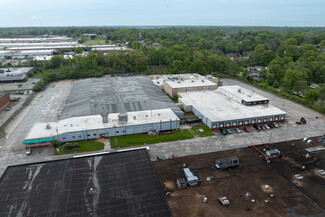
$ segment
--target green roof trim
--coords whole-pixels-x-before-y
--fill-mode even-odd
[[[24,141],[24,144],[30,144],[44,142],[49,142],[53,141],[53,138],[44,138],[46,139],[42,139],[30,140]]]

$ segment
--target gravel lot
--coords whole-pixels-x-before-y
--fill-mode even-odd
[[[223,79],[224,85],[237,84],[254,91],[266,97],[270,98],[270,103],[287,112],[287,119],[283,126],[277,129],[272,129],[268,131],[264,131],[258,132],[250,126],[251,132],[238,134],[234,132],[230,135],[225,136],[221,135],[219,131],[215,132],[215,136],[195,139],[150,145],[151,149],[150,154],[152,160],[156,160],[157,155],[165,156],[169,158],[173,152],[180,156],[184,156],[230,149],[269,142],[277,142],[291,140],[306,137],[322,136],[325,132],[325,120],[324,116],[307,108],[266,92],[260,90],[238,81],[229,79]],[[27,163],[47,160],[51,159],[66,158],[72,156],[52,156],[53,148],[47,148],[35,149],[31,155],[26,156],[23,140],[34,123],[43,121],[45,122],[56,121],[68,96],[74,81],[68,80],[51,83],[43,92],[37,94],[32,103],[22,111],[10,125],[6,128],[6,137],[0,139],[0,175],[4,172],[5,168],[9,165]],[[308,125],[296,125],[295,122],[299,120],[301,116],[305,117],[308,121]],[[105,146],[105,150],[110,149]]]

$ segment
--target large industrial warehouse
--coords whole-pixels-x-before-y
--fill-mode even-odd
[[[171,109],[159,109],[155,110],[139,111],[134,112],[107,114],[106,111],[100,115],[85,116],[68,118],[58,122],[44,123],[35,123],[25,139],[24,143],[26,147],[45,146],[49,142],[56,140],[63,142],[93,139],[104,137],[117,136],[153,132],[157,134],[161,131],[176,129],[178,129],[180,122],[178,118]]]
[[[284,121],[287,113],[269,104],[269,100],[268,99],[234,84],[233,86],[229,86],[219,87],[218,90],[212,91],[204,91],[186,92],[178,93],[179,101],[182,105],[185,112],[192,112],[206,124],[211,129],[227,128],[258,123],[264,123],[276,121]]]
[[[145,76],[133,76],[129,77],[113,77],[93,79],[85,79],[76,81],[72,88],[69,96],[60,117],[61,120],[66,118],[101,114],[102,111],[107,111],[109,114],[123,112],[163,109],[170,108],[179,118],[183,118],[184,114],[162,90],[153,84],[149,77]]]
[[[31,147],[48,146],[54,139],[63,142],[93,139],[116,136],[135,134],[152,132],[158,134],[163,131],[179,129],[180,119],[185,115],[160,88],[154,85],[148,77],[142,76],[134,76],[130,77],[115,77],[95,79],[88,79],[76,81],[69,95],[58,122],[42,123],[35,123],[24,140],[25,147]]]

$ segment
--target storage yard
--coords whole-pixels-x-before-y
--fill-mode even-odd
[[[167,196],[168,202],[175,217],[189,216],[320,216],[325,215],[325,194],[323,187],[325,184],[325,176],[320,175],[319,170],[324,169],[325,165],[325,151],[314,152],[310,153],[305,150],[307,148],[323,146],[317,138],[312,138],[312,146],[300,140],[269,144],[270,148],[280,150],[282,157],[271,159],[271,163],[266,163],[260,152],[252,148],[244,148],[206,154],[178,158],[154,162],[154,166],[159,180],[162,187]],[[185,167],[189,168],[199,180],[199,184],[182,188],[178,188],[175,180],[184,177],[181,171]],[[215,164],[216,160],[233,156],[238,157],[240,164],[236,167],[219,170],[216,169]],[[227,205],[222,205],[218,197],[226,197],[231,203]],[[303,177],[300,181],[293,175],[299,174]]]

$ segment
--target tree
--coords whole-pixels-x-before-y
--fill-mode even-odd
[[[305,99],[308,103],[309,101],[309,104],[312,104],[318,100],[320,96],[320,94],[317,90],[309,89],[305,94]]]
[[[75,48],[74,52],[75,54],[79,54],[83,52],[83,48],[82,47],[79,47]]]
[[[173,60],[171,72],[174,73],[178,73],[182,71],[183,69],[183,62],[180,60],[175,60],[174,62]]]
[[[203,73],[204,71],[204,66],[202,61],[198,59],[194,61],[193,61],[189,68],[189,71],[192,73]]]

